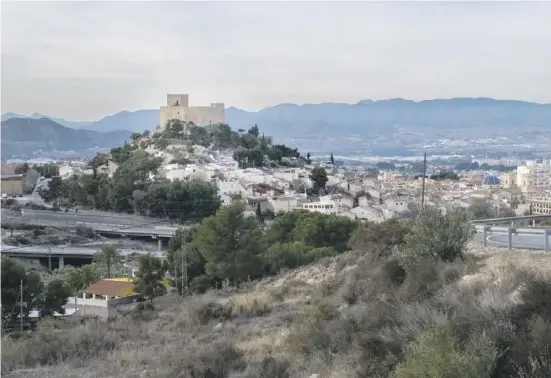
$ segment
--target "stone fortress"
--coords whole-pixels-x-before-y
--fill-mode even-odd
[[[208,106],[189,106],[189,94],[167,94],[167,105],[160,108],[160,128],[165,128],[167,121],[174,120],[178,120],[188,122],[192,122],[197,125],[203,126],[208,124],[225,123],[225,107],[224,103],[212,103]]]

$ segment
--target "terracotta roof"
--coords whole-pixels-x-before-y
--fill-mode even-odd
[[[89,286],[85,291],[86,293],[93,294],[108,296],[126,296],[134,294],[133,288],[133,284],[130,280],[124,281],[105,279],[103,279]]]

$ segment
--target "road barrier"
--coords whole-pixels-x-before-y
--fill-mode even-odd
[[[507,245],[509,249],[513,249],[513,235],[521,235],[534,236],[541,235],[541,237],[544,241],[544,248],[546,252],[550,252],[550,243],[549,238],[551,235],[551,229],[542,227],[525,227],[521,228],[509,227],[503,227],[482,225],[474,224],[474,232],[482,234],[484,247],[488,245],[488,237],[492,234],[508,234],[508,240]]]

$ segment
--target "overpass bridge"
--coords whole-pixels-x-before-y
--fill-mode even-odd
[[[93,257],[101,248],[97,246],[79,246],[69,245],[47,246],[42,245],[36,246],[17,246],[17,247],[1,244],[1,254],[10,257],[41,260],[51,268],[62,268],[68,261],[72,266],[77,261],[88,263],[92,261]],[[150,251],[138,251],[131,249],[120,249],[119,252],[124,256],[135,252],[142,253],[150,253]],[[155,254],[160,254],[160,252],[156,252]]]
[[[3,222],[9,221],[19,223],[34,225],[70,228],[72,227],[85,226],[91,228],[96,231],[101,233],[124,236],[129,236],[150,237],[154,239],[171,238],[178,228],[185,228],[189,226],[176,225],[165,219],[154,218],[124,214],[96,211],[62,212],[58,212],[43,210],[23,210],[20,217],[2,217]]]

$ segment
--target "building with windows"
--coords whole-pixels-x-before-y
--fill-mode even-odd
[[[337,214],[338,210],[338,205],[333,201],[322,201],[318,202],[310,202],[304,203],[297,208],[300,210],[304,210],[312,212],[317,212],[328,215],[334,214],[333,215]]]
[[[544,193],[537,195],[533,196],[529,201],[533,214],[551,214],[551,193]]]

